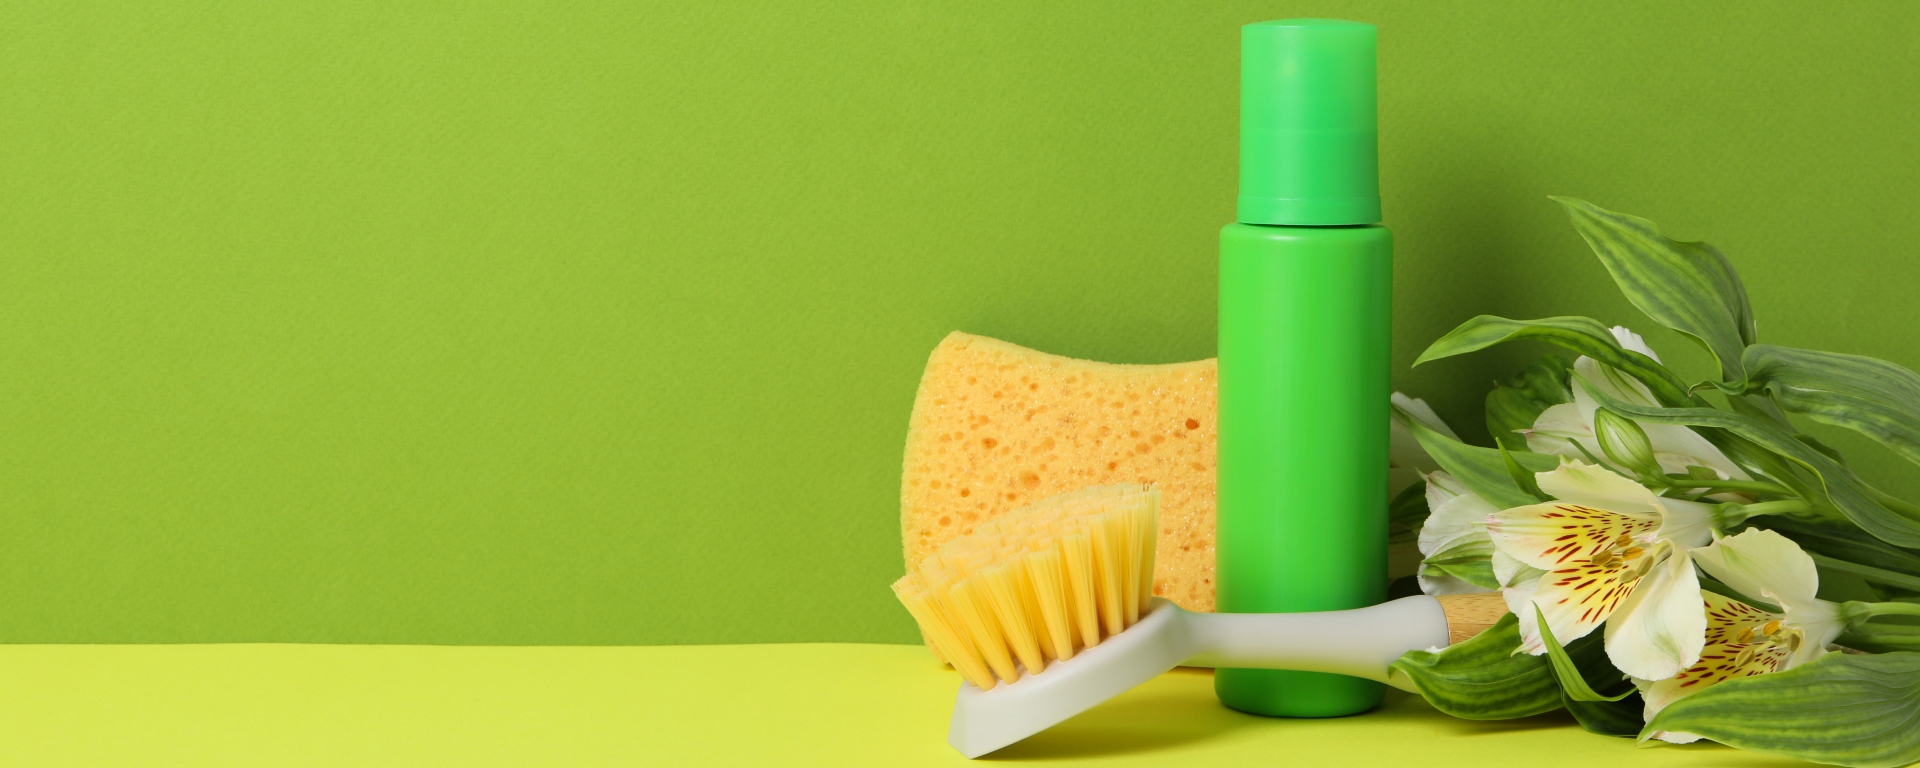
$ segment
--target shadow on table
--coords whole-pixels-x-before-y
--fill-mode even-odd
[[[1211,671],[1180,669],[1167,674],[1184,678],[1179,686],[1149,686],[1134,690],[1023,741],[982,758],[986,760],[1025,761],[1108,756],[1165,750],[1219,737],[1256,719],[1227,709],[1212,701],[1212,706],[1197,706],[1195,686],[1202,684],[1211,692]]]
[[[1222,706],[1213,698],[1210,670],[1180,669],[1168,674],[1180,677],[1177,684],[1139,688],[1019,743],[981,759],[993,761],[1040,761],[1138,754],[1171,749],[1227,736],[1238,730],[1271,727],[1286,721],[1244,714]],[[1579,727],[1565,711],[1507,721],[1471,721],[1452,718],[1436,711],[1417,696],[1390,689],[1383,705],[1364,717],[1351,720],[1356,725],[1393,721],[1420,721],[1430,727],[1438,726],[1460,736]],[[1331,724],[1345,719],[1314,721]]]

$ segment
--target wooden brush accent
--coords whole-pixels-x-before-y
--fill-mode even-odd
[[[1461,595],[1443,595],[1436,598],[1445,613],[1450,644],[1457,644],[1473,637],[1497,623],[1510,609],[1500,593],[1482,593]]]

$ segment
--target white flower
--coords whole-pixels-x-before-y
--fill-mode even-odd
[[[1614,666],[1632,676],[1653,680],[1671,677],[1699,661],[1706,620],[1689,551],[1712,540],[1714,512],[1712,505],[1655,496],[1651,491],[1604,468],[1568,460],[1555,470],[1536,474],[1541,490],[1558,501],[1502,510],[1487,516],[1487,529],[1496,548],[1519,564],[1546,572],[1530,585],[1517,584],[1508,590],[1510,604],[1517,597],[1524,650],[1537,655],[1545,652],[1530,604],[1538,607],[1559,643],[1570,643],[1605,623],[1605,647]]]
[[[1530,450],[1536,452],[1578,458],[1603,458],[1595,433],[1595,414],[1599,407],[1598,402],[1580,386],[1573,388],[1574,402],[1551,406],[1541,413],[1530,430],[1524,430]],[[1723,479],[1751,479],[1748,475],[1705,439],[1688,427],[1635,421],[1646,434],[1654,450],[1654,456],[1664,473],[1685,474],[1687,466],[1702,466],[1713,470]],[[1656,407],[1662,405],[1641,382],[1604,363],[1582,356],[1573,363],[1575,372],[1614,399],[1633,405]],[[1638,335],[1623,327],[1614,327],[1612,332],[1623,348],[1639,352],[1658,361],[1658,357]]]
[[[1775,602],[1783,612],[1773,613],[1712,592],[1701,591],[1708,621],[1700,660],[1670,679],[1654,681],[1635,679],[1643,694],[1647,721],[1671,703],[1722,681],[1792,668],[1822,655],[1845,627],[1838,605],[1816,598],[1819,577],[1814,563],[1795,543],[1770,530],[1751,529],[1691,552],[1697,563],[1707,573],[1748,598]],[[1656,732],[1653,736],[1669,742],[1686,743],[1700,739],[1698,735],[1681,732]]]
[[[1436,560],[1456,556],[1489,556],[1493,546],[1486,530],[1486,519],[1499,509],[1466,488],[1446,472],[1435,472],[1426,476],[1427,486],[1426,494],[1430,513],[1419,534],[1418,546],[1423,558]],[[1453,575],[1440,568],[1423,564],[1416,574],[1422,592],[1429,595],[1485,593],[1492,590]]]

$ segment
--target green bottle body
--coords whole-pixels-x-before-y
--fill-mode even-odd
[[[1386,527],[1390,376],[1391,232],[1379,225],[1320,227],[1231,224],[1221,234],[1218,342],[1217,603],[1220,612],[1294,612],[1351,609],[1383,602],[1386,588]],[[1216,693],[1224,704],[1238,710],[1269,716],[1324,717],[1356,714],[1377,706],[1385,692],[1381,683],[1331,674],[1272,670],[1222,669],[1216,673]]]

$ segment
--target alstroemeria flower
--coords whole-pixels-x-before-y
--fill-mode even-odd
[[[1712,592],[1701,591],[1708,619],[1700,661],[1671,678],[1655,681],[1635,679],[1642,692],[1647,720],[1671,703],[1722,681],[1792,668],[1822,655],[1845,627],[1838,605],[1816,598],[1819,577],[1814,562],[1792,541],[1771,530],[1751,529],[1691,552],[1695,560],[1707,573],[1746,597],[1777,603],[1782,613],[1773,613]],[[1674,743],[1687,743],[1701,738],[1693,733],[1655,732],[1655,737]]]
[[[1492,592],[1493,587],[1475,583],[1448,571],[1461,569],[1439,564],[1453,560],[1486,558],[1496,554],[1486,528],[1487,517],[1498,512],[1498,508],[1471,491],[1446,472],[1437,471],[1426,476],[1426,495],[1430,513],[1419,533],[1418,546],[1424,560],[1416,575],[1422,592],[1429,595],[1466,594]],[[1489,571],[1486,575],[1493,578],[1496,574]]]
[[[1595,417],[1599,404],[1582,386],[1573,386],[1572,391],[1574,402],[1550,406],[1539,415],[1531,429],[1525,431],[1529,448],[1534,452],[1559,455],[1571,458],[1603,458],[1595,432]],[[1751,479],[1748,475],[1708,441],[1688,427],[1636,421],[1646,435],[1654,450],[1654,457],[1664,472],[1684,475],[1688,466],[1702,466],[1713,470],[1724,479]],[[1641,382],[1604,363],[1582,356],[1575,361],[1573,370],[1590,384],[1615,399],[1633,405],[1656,407],[1662,405]],[[1657,361],[1658,357],[1638,335],[1623,327],[1613,327],[1612,333],[1623,348],[1639,352]]]
[[[1510,606],[1519,597],[1523,649],[1537,655],[1545,652],[1529,604],[1538,606],[1558,642],[1570,643],[1605,623],[1605,648],[1613,665],[1629,675],[1651,680],[1669,678],[1699,661],[1706,620],[1689,551],[1712,540],[1713,505],[1656,496],[1648,489],[1605,468],[1569,460],[1554,470],[1536,474],[1540,489],[1558,501],[1512,508],[1488,515],[1486,528],[1496,548],[1520,564],[1546,572],[1528,589],[1522,585],[1508,590]]]

